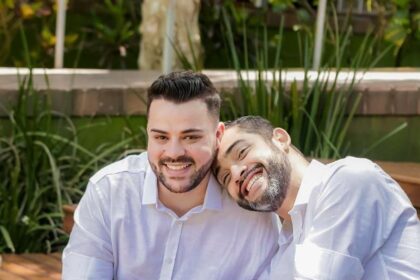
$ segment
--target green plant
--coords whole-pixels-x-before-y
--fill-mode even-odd
[[[410,41],[416,40],[420,40],[420,2],[416,0],[392,0],[393,8],[393,13],[391,19],[390,19],[386,28],[384,38],[395,46],[396,64],[395,66],[401,66],[402,55],[405,47],[409,44]]]
[[[194,71],[201,71],[203,68],[201,56],[200,58],[199,55],[195,53],[193,44],[190,31],[187,25],[185,28],[188,32],[187,36],[188,44],[188,48],[192,55],[191,60],[185,55],[181,48],[177,46],[174,42],[170,41],[170,43],[175,53],[181,64],[184,69],[190,69]]]
[[[49,67],[53,66],[53,58],[56,39],[54,34],[56,17],[56,1],[51,0],[37,1],[28,1],[24,0],[16,1],[0,1],[0,42],[2,42],[0,49],[0,65],[17,66],[26,66],[24,57],[22,57],[22,52],[14,50],[21,45],[18,28],[22,25],[29,37],[30,45],[30,55],[34,66]],[[65,39],[66,50],[72,49],[78,38],[78,34],[73,32],[67,32]]]
[[[1,1],[0,4],[0,42],[2,42],[0,45],[0,65],[2,65],[8,58],[12,44],[13,39],[18,30],[18,24],[15,20],[14,15],[11,11],[14,5],[13,1],[9,0],[10,1]]]
[[[79,144],[78,135],[83,128],[77,128],[69,117],[51,110],[49,93],[44,94],[36,91],[33,86],[32,73],[21,79],[17,104],[9,112],[9,119],[11,126],[0,138],[0,160],[2,164],[0,170],[0,224],[0,252],[36,252],[41,251],[48,252],[56,249],[64,244],[68,237],[62,230],[62,204],[67,203],[73,203],[79,200],[90,176],[102,166],[117,159],[126,150],[138,143],[145,144],[144,133],[128,125],[128,121],[121,138],[117,143],[98,143],[97,149],[89,150]]]
[[[10,127],[4,128],[0,137],[0,176],[0,234],[0,252],[48,252],[65,244],[67,236],[61,228],[62,218],[62,204],[67,203],[72,203],[79,200],[90,176],[102,166],[117,159],[124,151],[136,144],[145,144],[144,130],[131,127],[128,117],[121,138],[115,143],[106,143],[99,141],[96,149],[90,150],[80,145],[78,138],[80,131],[69,117],[51,109],[51,91],[39,92],[34,89],[32,69],[28,68],[30,73],[22,78],[19,74],[19,92],[16,104],[9,109],[3,108],[7,112]],[[32,66],[25,34],[21,27],[21,37],[26,65]],[[45,80],[48,86],[48,76],[45,74]]]
[[[139,40],[136,29],[139,22],[139,17],[133,12],[137,10],[134,5],[138,5],[135,1],[118,0],[114,1],[106,0],[102,4],[97,6],[93,15],[93,19],[92,26],[88,29],[92,36],[92,40],[88,42],[87,47],[94,48],[95,52],[100,51],[101,55],[98,64],[102,67],[110,68],[115,67],[123,69],[127,68],[127,59],[128,52],[138,45]]]
[[[345,73],[341,68],[343,57],[349,45],[351,34],[351,28],[341,35],[338,31],[329,34],[329,40],[334,43],[333,52],[329,52],[329,57],[320,71],[311,71],[312,62],[313,38],[312,34],[304,30],[297,36],[304,77],[301,83],[294,81],[287,83],[285,77],[288,71],[282,67],[281,52],[283,33],[283,24],[281,24],[277,35],[277,43],[275,47],[274,58],[270,58],[269,43],[267,36],[267,28],[263,26],[262,35],[262,44],[255,46],[255,64],[250,63],[247,44],[244,44],[244,63],[241,65],[233,35],[231,24],[228,18],[228,14],[224,11],[223,16],[230,56],[239,78],[237,94],[228,94],[223,119],[230,119],[245,115],[259,115],[268,119],[276,126],[282,127],[289,131],[294,145],[298,147],[305,155],[314,157],[327,158],[337,158],[343,156],[347,150],[346,134],[360,100],[361,96],[355,92],[355,86],[358,82],[356,74],[372,67],[386,52],[370,60],[376,41],[370,39],[369,34],[365,37],[351,63],[351,67]],[[348,74],[347,78],[343,82],[338,78],[344,74]],[[256,75],[251,79],[249,75]]]

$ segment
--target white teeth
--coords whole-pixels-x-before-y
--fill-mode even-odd
[[[246,188],[248,192],[249,192],[255,182],[261,178],[262,176],[263,175],[259,174],[254,176],[253,177],[249,182],[247,185],[247,188]]]
[[[181,164],[183,165],[175,164],[166,164],[167,167],[172,170],[180,170],[185,168],[189,166],[189,164]]]

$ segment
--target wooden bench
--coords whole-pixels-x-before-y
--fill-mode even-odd
[[[36,254],[32,253],[30,254],[21,254],[17,255],[13,254],[4,254],[0,256],[0,279],[9,280],[23,280],[32,279],[30,280],[47,279],[57,280],[61,279],[61,271],[62,267],[61,262],[61,253],[45,254]]]

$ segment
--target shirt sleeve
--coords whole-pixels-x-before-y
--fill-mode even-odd
[[[393,208],[387,194],[385,181],[373,166],[365,170],[344,166],[336,171],[317,193],[318,197],[315,207],[311,209],[312,220],[309,227],[305,229],[306,237],[296,246],[295,259],[295,273],[296,279],[317,279],[321,280],[332,279],[362,279],[364,271],[363,266],[381,246],[389,234],[387,223],[388,219],[392,219],[389,209]]]
[[[105,203],[106,198],[103,192],[103,189],[90,182],[75,212],[74,217],[75,223],[71,233],[69,242],[63,253],[63,264],[62,279],[66,280],[81,279],[113,279],[113,259],[109,228],[109,216],[106,212]]]

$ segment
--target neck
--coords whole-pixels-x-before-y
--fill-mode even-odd
[[[305,172],[309,164],[309,162],[303,157],[292,149],[288,155],[290,161],[291,167],[290,183],[289,184],[286,196],[280,208],[276,212],[281,218],[289,222],[291,219],[289,212],[294,206],[299,189]]]
[[[158,195],[160,202],[164,204],[168,208],[175,212],[179,218],[190,210],[195,207],[203,204],[210,176],[210,172],[200,183],[197,187],[190,191],[183,193],[175,193],[170,191],[158,181]]]

